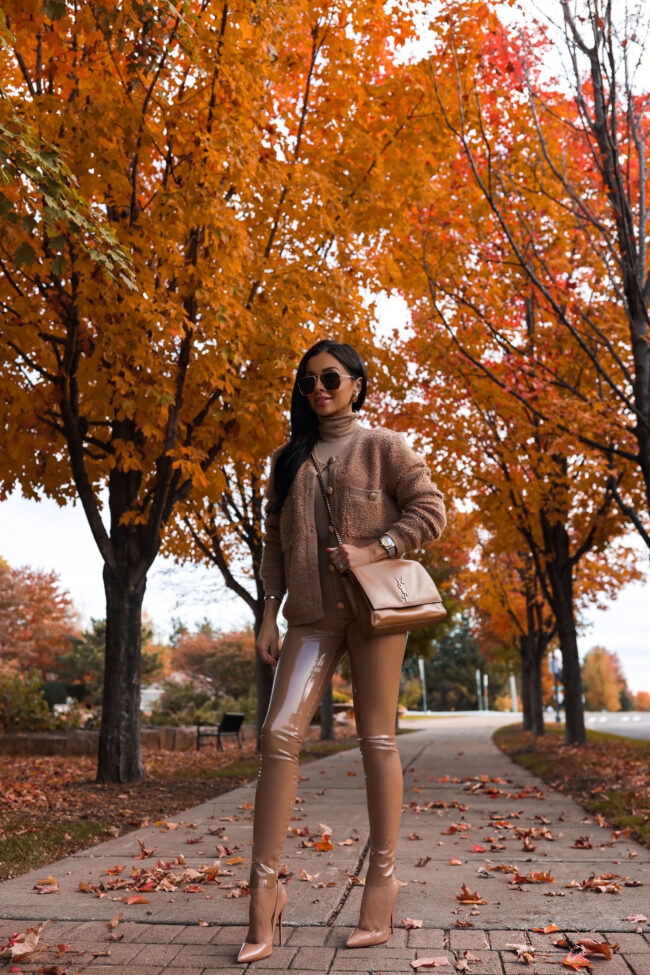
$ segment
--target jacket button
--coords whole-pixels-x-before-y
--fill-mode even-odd
[[[334,491],[333,487],[329,486],[327,489],[327,493],[328,495],[332,495]]]
[[[340,610],[344,609],[346,607],[345,606],[344,602],[341,601],[336,604],[336,608]]]
[[[332,533],[334,532],[334,527],[333,525],[329,525],[328,528],[329,532]]]
[[[374,492],[374,491],[370,493],[370,499],[372,500],[376,500],[377,496],[377,492]]]

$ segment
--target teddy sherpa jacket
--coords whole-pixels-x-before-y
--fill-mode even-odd
[[[360,546],[368,545],[386,531],[394,540],[400,557],[441,534],[446,522],[443,496],[431,481],[429,469],[424,459],[409,446],[401,434],[384,428],[361,428],[354,440],[329,462],[330,501],[335,523],[345,542]],[[314,490],[320,490],[314,466],[308,459],[297,473],[280,513],[271,513],[267,509],[261,570],[266,595],[282,597],[287,593],[283,613],[290,625],[308,624],[323,616],[314,507]],[[269,504],[274,500],[274,464],[280,448],[273,456],[267,496]]]

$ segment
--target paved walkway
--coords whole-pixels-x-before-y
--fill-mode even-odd
[[[288,896],[284,944],[251,968],[291,973],[370,973],[413,972],[412,962],[420,958],[447,959],[440,971],[496,975],[558,973],[569,950],[553,944],[562,934],[574,942],[583,935],[621,945],[610,960],[594,955],[593,971],[605,975],[650,975],[650,925],[630,917],[649,914],[650,851],[590,820],[581,808],[505,758],[490,741],[493,725],[488,718],[440,720],[433,727],[398,738],[404,767],[405,789],[398,872],[404,884],[398,899],[395,932],[386,946],[363,950],[346,950],[343,943],[357,918],[362,888],[351,879],[365,873],[367,835],[361,759],[356,749],[305,765],[285,853]],[[50,918],[38,941],[47,948],[21,964],[19,971],[65,975],[112,975],[130,975],[228,975],[247,971],[233,962],[244,935],[248,901],[242,887],[248,873],[254,788],[250,784],[187,811],[170,823],[160,822],[0,885],[0,943]],[[126,903],[135,891],[111,886],[146,870],[142,902]],[[58,883],[58,891],[45,894],[34,887],[49,877]],[[462,884],[481,901],[476,905],[459,903]],[[529,966],[508,945],[528,946]],[[414,918],[422,926],[408,929],[401,919]],[[558,933],[536,933],[550,924],[558,925]],[[514,870],[531,882],[513,882]],[[586,890],[583,884],[592,875],[599,880]],[[172,882],[185,871],[182,889]],[[0,961],[0,975],[13,967]],[[165,889],[149,890],[155,880]],[[218,859],[219,871],[209,869]]]

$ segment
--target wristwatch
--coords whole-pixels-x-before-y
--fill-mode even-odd
[[[385,550],[389,558],[395,558],[397,555],[397,547],[392,537],[388,534],[383,534],[378,539],[379,543]]]

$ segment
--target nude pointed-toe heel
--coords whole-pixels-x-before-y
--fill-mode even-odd
[[[250,920],[248,936],[259,940],[244,941],[236,960],[240,963],[248,963],[258,961],[269,957],[272,953],[272,945],[275,928],[277,921],[279,936],[279,945],[282,945],[282,915],[288,899],[285,887],[278,881],[276,888],[251,888]]]
[[[379,885],[365,885],[363,893],[359,925],[347,939],[346,948],[364,948],[382,944],[386,942],[394,930],[393,921],[394,907],[400,885],[393,876],[391,884]]]

